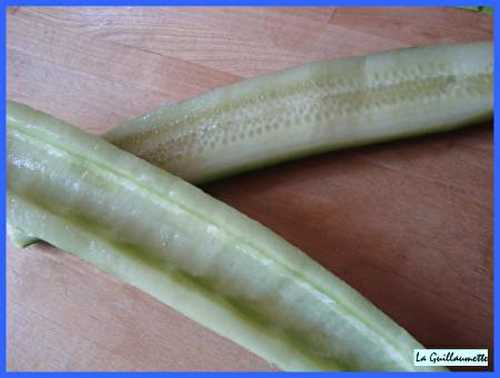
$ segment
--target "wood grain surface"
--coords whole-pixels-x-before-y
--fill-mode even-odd
[[[326,154],[231,178],[207,186],[203,189],[265,224],[353,286],[409,331],[427,347],[480,348],[492,348],[492,124],[442,135]],[[8,8],[8,98],[25,103],[98,134],[142,113],[245,78],[316,60],[363,54],[401,47],[436,43],[488,40],[492,39],[492,17],[455,9],[435,8],[120,8]],[[235,344],[207,330],[141,292],[48,245],[36,245],[20,251],[8,245],[8,369],[14,370],[272,370],[271,365]]]

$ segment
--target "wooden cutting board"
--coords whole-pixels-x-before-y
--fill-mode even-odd
[[[361,292],[428,347],[479,348],[492,348],[492,124],[488,124],[449,134],[326,154],[221,181],[205,187],[207,191],[276,231]],[[492,39],[492,17],[460,10],[440,8],[264,8],[10,8],[8,12],[8,98],[23,102],[98,134],[132,117],[203,92],[211,88],[315,60],[364,54],[401,47],[436,43],[488,40]],[[20,251],[8,245],[8,368],[12,370],[268,370],[274,368],[248,351],[207,330],[141,292],[50,246],[38,245]]]

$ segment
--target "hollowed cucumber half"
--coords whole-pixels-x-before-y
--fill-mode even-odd
[[[413,337],[348,285],[268,229],[181,179],[114,146],[99,137],[90,135],[61,121],[20,104],[8,103],[8,216],[11,227],[74,254],[149,294],[216,332],[233,340],[281,368],[288,370],[418,370],[413,364],[413,349],[422,347]]]

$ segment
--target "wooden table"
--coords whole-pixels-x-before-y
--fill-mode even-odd
[[[205,187],[207,191],[271,228],[352,285],[429,347],[492,348],[492,126],[487,125],[438,136],[326,154],[221,181]],[[455,9],[403,8],[226,9],[214,8],[9,8],[8,17],[8,97],[48,112],[97,134],[137,115],[241,79],[316,60],[369,53],[394,48],[442,42],[488,40],[492,38],[492,17]],[[19,251],[8,245],[8,369],[15,370],[270,370],[269,364],[235,344],[207,330],[146,295],[83,262],[44,244]]]

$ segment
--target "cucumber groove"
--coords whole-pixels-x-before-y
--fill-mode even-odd
[[[114,147],[97,137],[89,135],[47,115],[15,103],[8,103],[8,215],[11,226],[77,255],[150,294],[218,333],[230,338],[284,369],[297,370],[414,370],[412,350],[421,346],[411,336],[349,286],[269,230],[182,180]]]

